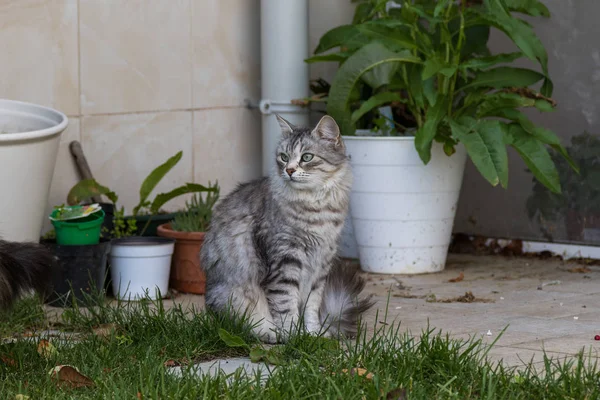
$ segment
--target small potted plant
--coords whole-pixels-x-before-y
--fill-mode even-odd
[[[533,123],[520,109],[531,108],[544,112],[553,112],[552,83],[548,75],[546,50],[529,23],[522,20],[518,14],[549,17],[548,9],[539,1],[517,2],[502,0],[461,1],[397,0],[392,8],[388,1],[366,0],[358,3],[352,24],[336,27],[323,35],[313,57],[306,62],[338,62],[339,68],[330,86],[322,81],[312,87],[320,93],[305,101],[325,103],[327,111],[339,124],[352,163],[355,178],[351,198],[351,214],[361,267],[367,271],[383,273],[422,273],[439,271],[444,268],[467,156],[490,185],[506,187],[508,183],[507,145],[515,149],[538,180],[553,192],[560,192],[558,173],[546,146],[550,147],[577,169],[555,133]],[[490,32],[494,29],[504,33],[516,44],[514,53],[492,54],[488,47]],[[515,60],[527,58],[539,64],[541,71],[512,66]]]
[[[99,242],[101,230],[105,215],[103,211],[98,204],[94,204],[87,206],[60,206],[55,208],[49,217],[56,233],[56,240],[59,245],[81,245],[96,244]]]
[[[562,240],[600,243],[600,138],[596,135],[585,132],[571,138],[571,145],[566,148],[580,169],[580,174],[575,173],[564,159],[555,154],[552,157],[557,167],[563,189],[561,194],[554,193],[534,179],[532,195],[528,198],[526,206],[530,219],[538,223],[545,238],[552,242],[561,239],[562,233],[559,229],[560,225],[566,227],[566,236]]]
[[[145,178],[139,190],[140,199],[138,204],[133,208],[131,217],[124,214],[124,207],[115,207],[114,215],[115,215],[114,227],[117,237],[136,235],[141,236],[156,236],[157,226],[173,219],[176,213],[166,213],[161,209],[165,204],[175,198],[188,193],[204,192],[208,189],[201,185],[193,183],[187,183],[166,193],[160,193],[150,200],[151,193],[168,172],[179,162],[182,156],[181,151],[156,168]],[[100,184],[94,179],[87,179],[79,182],[70,190],[66,202],[71,205],[79,203],[94,196],[105,195],[116,205],[118,198],[115,192]]]
[[[97,203],[89,206],[60,206],[55,208],[50,217],[51,221],[54,226],[54,234],[56,241],[49,238],[43,239],[42,243],[52,250],[58,260],[58,267],[54,269],[52,278],[53,290],[46,300],[50,305],[63,307],[71,305],[75,302],[81,304],[85,299],[87,295],[103,295],[104,283],[106,274],[107,256],[110,249],[110,241],[106,239],[100,240],[100,230],[104,217],[104,212]]]
[[[205,290],[206,277],[201,265],[199,255],[206,231],[210,222],[213,208],[219,197],[219,191],[218,182],[213,185],[209,183],[208,188],[213,190],[206,193],[205,199],[199,194],[195,194],[191,201],[186,203],[185,211],[176,215],[173,221],[158,227],[158,235],[176,240],[172,262],[170,278],[170,287],[182,292],[200,294],[204,294]]]
[[[163,205],[175,198],[185,194],[212,191],[201,184],[187,183],[168,192],[156,195],[153,200],[149,200],[151,193],[161,180],[180,160],[182,156],[181,151],[152,171],[143,182],[140,188],[140,201],[133,209],[131,216],[125,216],[124,207],[115,207],[114,228],[110,234],[112,238],[110,258],[110,271],[113,294],[120,299],[136,300],[146,296],[156,298],[167,293],[171,260],[175,240],[155,236],[158,225],[172,219],[175,215],[162,212]],[[100,184],[94,179],[79,181],[70,191],[67,200],[69,204],[77,204],[93,196],[106,195],[115,205],[119,197],[107,187]]]
[[[156,299],[166,296],[168,289],[170,269],[175,240],[161,237],[142,237],[134,236],[111,240],[111,247],[110,258],[111,264],[110,269],[113,295],[119,299],[126,300],[139,300],[145,298]]]

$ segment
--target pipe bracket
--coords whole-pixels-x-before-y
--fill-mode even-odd
[[[306,113],[309,111],[301,105],[292,103],[288,101],[277,101],[266,99],[262,99],[259,103],[259,108],[261,113],[265,115],[272,114],[297,114]]]

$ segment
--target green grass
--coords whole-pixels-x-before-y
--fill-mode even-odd
[[[391,398],[420,399],[600,399],[600,376],[596,365],[587,363],[583,353],[569,361],[555,362],[547,359],[541,370],[535,371],[531,366],[516,370],[485,361],[487,348],[478,341],[459,341],[427,328],[420,337],[412,338],[395,325],[377,325],[373,336],[362,333],[357,339],[339,342],[296,332],[288,344],[269,350],[263,349],[250,333],[250,325],[242,316],[222,315],[178,308],[165,310],[161,302],[144,302],[92,307],[88,310],[77,308],[67,310],[60,325],[62,329],[81,332],[81,340],[68,343],[51,339],[57,353],[47,358],[37,353],[37,340],[25,337],[0,346],[0,399],[14,399],[16,394],[25,394],[31,399],[138,399],[138,395],[145,399],[216,398],[247,399],[365,399]],[[248,355],[251,351],[254,356],[261,355],[278,364],[272,376],[262,385],[258,376],[243,377],[240,373],[228,380],[225,376],[199,378],[193,371],[193,362],[216,358]],[[36,329],[48,327],[39,304],[30,299],[20,302],[11,312],[0,315],[0,331],[5,337],[32,327]],[[47,373],[54,367],[62,364],[73,365],[95,382],[95,386],[74,389],[58,386]],[[164,364],[171,359],[182,363],[182,377],[174,376]],[[115,329],[107,336],[94,334],[94,326],[108,324]],[[363,368],[373,374],[371,378],[342,372],[342,369]]]

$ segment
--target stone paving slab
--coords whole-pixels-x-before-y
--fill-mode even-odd
[[[572,262],[556,260],[543,260],[527,257],[449,255],[446,269],[439,273],[413,276],[391,275],[365,275],[367,280],[366,292],[373,294],[378,301],[376,305],[380,312],[380,317],[387,306],[388,312],[388,321],[400,321],[402,330],[417,335],[428,325],[458,338],[480,337],[483,343],[491,343],[503,328],[509,326],[490,353],[493,359],[503,359],[506,365],[522,364],[519,359],[542,361],[543,349],[556,355],[574,355],[585,346],[596,354],[600,347],[600,342],[594,341],[594,336],[600,333],[600,312],[594,305],[600,303],[600,268],[592,268],[586,273],[573,273],[568,270],[582,266]],[[463,303],[459,302],[443,303],[427,301],[427,296],[435,295],[435,300],[447,299],[464,295],[470,290],[476,298],[492,300],[488,303]],[[464,277],[462,281],[452,284],[448,280],[458,277],[461,272]],[[375,310],[371,310],[365,320],[373,322]],[[538,290],[541,284],[560,280],[556,285],[547,285]],[[492,333],[491,337],[486,335],[489,329]]]
[[[264,363],[254,363],[248,358],[244,357],[219,360],[215,360],[199,363],[191,367],[193,373],[200,377],[206,375],[214,377],[222,373],[230,379],[237,373],[244,375],[249,379],[255,379],[258,372],[262,383],[271,375],[275,367]],[[189,368],[187,367],[172,367],[169,371],[177,376],[182,376],[182,368]]]

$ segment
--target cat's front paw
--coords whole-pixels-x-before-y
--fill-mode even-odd
[[[277,342],[277,337],[276,333],[272,330],[268,329],[260,329],[254,331],[255,335],[259,338],[259,340],[267,344],[276,344]]]
[[[305,327],[307,332],[312,335],[319,335],[323,334],[325,330],[320,324],[316,323],[306,323]]]

